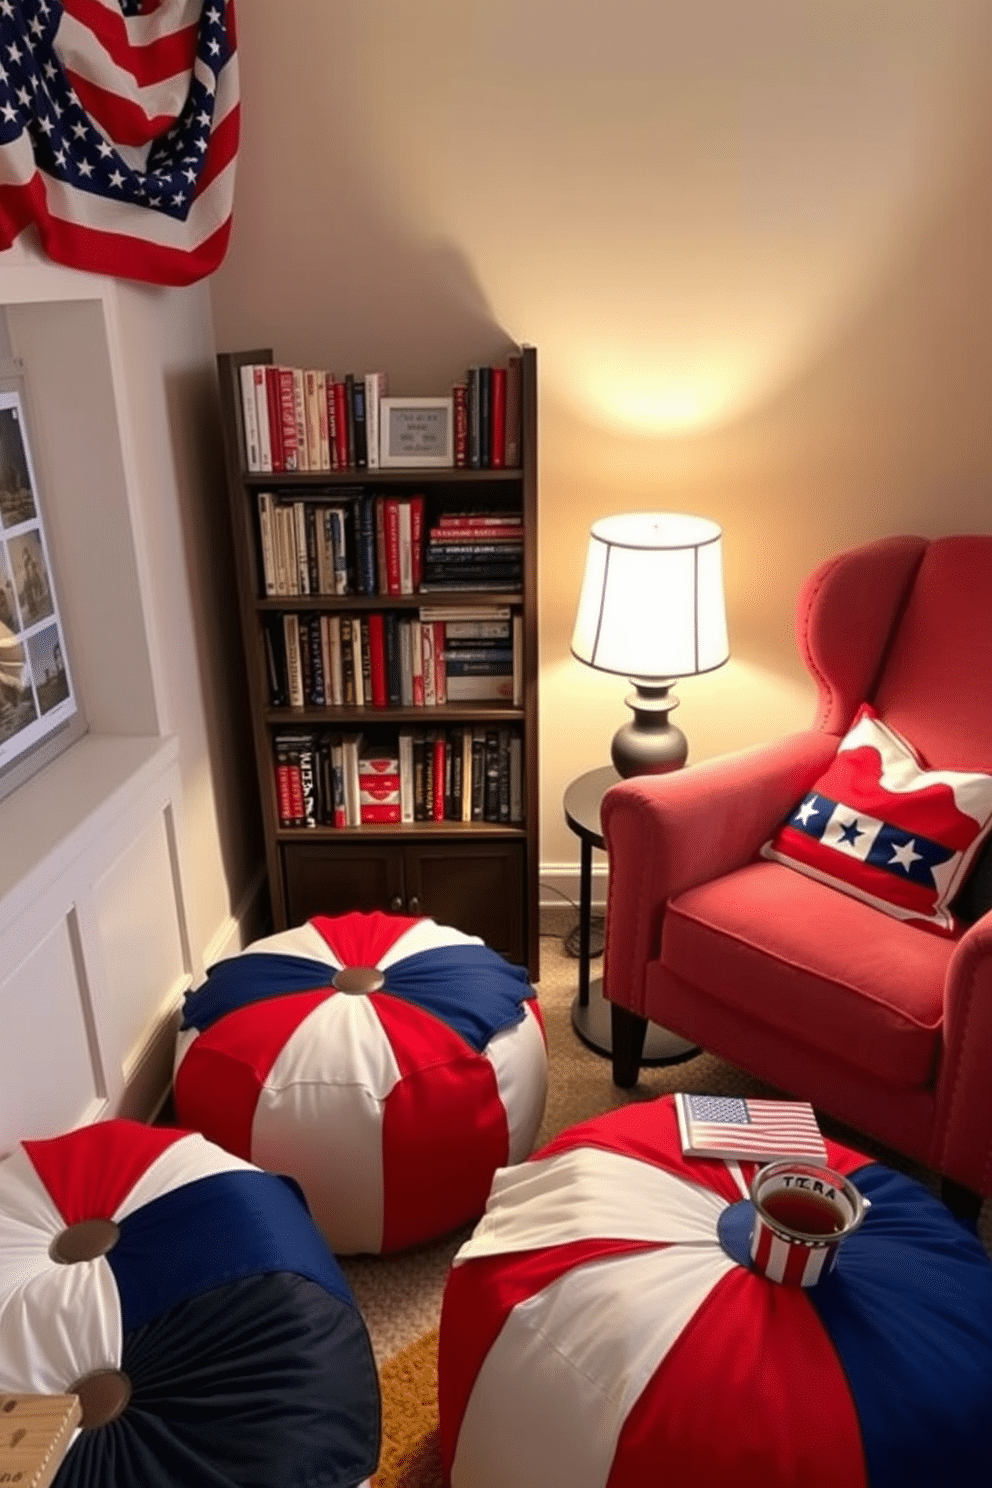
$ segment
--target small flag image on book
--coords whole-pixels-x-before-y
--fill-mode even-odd
[[[825,1162],[827,1154],[812,1106],[808,1102],[681,1094],[674,1097],[683,1155],[751,1159],[762,1161],[795,1156],[811,1157]]]

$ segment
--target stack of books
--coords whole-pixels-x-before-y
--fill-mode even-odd
[[[451,589],[510,590],[519,589],[522,580],[523,529],[520,513],[487,512],[445,512],[428,531],[423,560],[423,578],[420,588],[425,591]]]

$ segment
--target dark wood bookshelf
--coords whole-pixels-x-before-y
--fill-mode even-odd
[[[537,546],[537,373],[535,348],[521,347],[521,465],[503,468],[381,468],[269,473],[247,470],[240,366],[273,362],[271,348],[218,355],[226,480],[234,537],[235,581],[248,685],[273,927],[280,930],[316,914],[381,909],[404,914],[424,914],[474,934],[539,980],[539,840]],[[352,614],[394,611],[411,618],[423,607],[502,605],[521,618],[523,688],[519,705],[466,702],[417,707],[282,707],[271,704],[264,629],[274,615],[294,612]],[[429,590],[413,594],[265,595],[258,523],[258,494],[269,491],[282,500],[333,501],[359,489],[367,494],[424,493],[428,515],[456,501],[466,510],[503,510],[521,515],[523,536],[522,582],[514,591],[486,589]],[[506,725],[519,732],[522,744],[523,822],[423,821],[341,827],[291,827],[280,824],[275,779],[275,736],[294,727],[363,732],[379,740],[404,729]]]

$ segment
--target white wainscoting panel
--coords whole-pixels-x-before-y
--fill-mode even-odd
[[[22,1137],[41,1136],[72,1127],[104,1107],[106,1091],[92,1036],[92,1026],[74,912],[70,909],[64,918],[55,922],[0,983],[2,1030],[0,1048],[0,1153],[7,1153]]]
[[[168,1088],[176,1027],[184,994],[203,974],[191,947],[181,864],[181,786],[176,739],[101,739],[91,734],[7,799],[0,814],[6,852],[0,892],[0,1157],[24,1137],[43,1137],[107,1115],[151,1116]]]

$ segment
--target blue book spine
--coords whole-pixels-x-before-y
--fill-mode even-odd
[[[362,501],[359,552],[360,584],[361,592],[367,594],[378,594],[376,558],[375,519],[375,496],[365,496]]]

